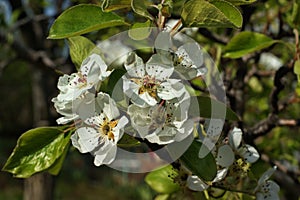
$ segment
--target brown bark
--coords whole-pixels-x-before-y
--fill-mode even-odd
[[[47,100],[47,93],[46,95],[47,89],[43,88],[45,80],[43,80],[43,73],[41,69],[34,68],[33,70],[32,81],[33,117],[35,127],[44,126],[49,125],[48,117]],[[32,177],[25,179],[24,183],[24,187],[23,200],[53,200],[53,178],[49,173],[44,172],[33,175]]]
[[[46,173],[38,173],[40,174],[36,174],[29,178],[25,179],[24,184],[24,190],[23,199],[26,200],[52,200],[53,198],[53,178],[50,174]]]

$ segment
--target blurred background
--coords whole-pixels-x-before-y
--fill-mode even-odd
[[[65,73],[70,73],[76,70],[69,58],[67,43],[63,40],[47,40],[48,31],[55,18],[66,8],[84,1],[57,0],[0,0],[0,100],[0,168],[2,168],[13,149],[19,136],[26,131],[34,127],[41,126],[56,125],[57,114],[53,107],[51,99],[57,95],[56,85],[59,74],[55,70],[59,70]],[[93,164],[93,157],[89,154],[83,155],[71,148],[60,175],[56,177],[43,177],[50,182],[49,187],[55,188],[53,195],[48,195],[48,199],[66,200],[70,199],[85,199],[89,200],[96,199],[153,199],[155,193],[144,182],[144,174],[127,174],[105,167],[96,168]],[[30,184],[37,188],[41,182],[13,178],[10,173],[0,172],[0,200],[9,200],[26,199],[35,199],[29,194],[33,191],[27,191]],[[97,35],[92,33],[91,37],[102,39]]]

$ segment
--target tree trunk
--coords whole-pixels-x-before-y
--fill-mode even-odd
[[[38,174],[32,176],[32,177],[25,179],[24,184],[24,200],[52,200],[53,198],[53,178],[50,174],[46,173],[40,173]]]
[[[45,126],[49,125],[48,115],[47,96],[47,88],[44,88],[45,84],[45,80],[47,80],[44,76],[43,72],[39,69],[34,67],[32,70],[32,97],[33,115],[34,127]],[[44,172],[33,175],[32,177],[25,179],[24,184],[24,189],[23,200],[52,200],[53,198],[54,183],[52,175]]]

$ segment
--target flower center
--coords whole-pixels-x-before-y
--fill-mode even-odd
[[[157,98],[157,85],[158,85],[154,77],[151,77],[147,75],[142,79],[132,79],[136,84],[140,85],[140,87],[138,91],[138,94],[142,94],[146,92],[152,97],[155,99]]]
[[[100,126],[99,128],[99,132],[103,135],[101,136],[104,137],[108,138],[108,140],[112,140],[113,141],[115,140],[114,136],[113,129],[114,128],[117,126],[118,122],[118,120],[114,120],[108,121],[107,118],[103,118],[104,121],[103,122]]]

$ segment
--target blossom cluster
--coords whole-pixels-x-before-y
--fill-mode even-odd
[[[78,149],[81,153],[90,153],[95,156],[94,163],[97,167],[104,164],[110,164],[114,161],[117,154],[117,146],[118,142],[123,136],[125,128],[129,126],[135,131],[134,136],[159,145],[164,145],[181,141],[191,134],[195,123],[189,117],[188,113],[190,102],[190,96],[182,79],[176,69],[180,68],[184,70],[194,72],[187,77],[191,79],[204,74],[201,58],[201,49],[197,43],[192,43],[187,46],[183,45],[173,52],[168,51],[162,52],[156,44],[156,49],[157,53],[152,55],[146,62],[134,52],[129,53],[126,60],[123,64],[126,71],[122,78],[122,92],[126,96],[128,104],[121,110],[117,103],[109,94],[99,91],[103,82],[110,78],[112,71],[108,71],[108,66],[100,55],[94,53],[88,56],[82,63],[78,72],[63,76],[59,78],[58,83],[59,95],[52,100],[56,109],[62,116],[57,121],[58,124],[65,124],[73,122],[77,129],[71,137],[73,146]],[[161,33],[158,38],[165,37],[170,37],[169,34]],[[191,52],[189,48],[194,48]]]
[[[125,134],[129,134],[127,130],[133,131],[130,136],[158,145],[166,145],[182,141],[192,134],[199,122],[191,117],[190,113],[191,95],[187,89],[187,81],[205,75],[207,71],[201,48],[196,42],[185,43],[177,48],[173,45],[169,32],[162,32],[156,37],[153,53],[146,62],[134,52],[130,52],[123,64],[125,72],[121,79],[121,89],[126,103],[121,106],[119,102],[114,100],[111,95],[100,90],[102,83],[110,79],[112,74],[101,55],[94,53],[88,56],[82,63],[78,72],[61,76],[58,81],[59,95],[52,100],[58,113],[63,116],[56,120],[58,124],[65,124],[73,122],[73,126],[77,128],[71,137],[72,145],[82,153],[91,153],[94,157],[94,164],[98,166],[111,164],[115,161],[118,151],[118,143]],[[209,183],[202,180],[191,172],[186,180],[187,186],[190,190],[201,191],[206,190],[212,185],[224,182],[235,184],[234,178],[247,172],[249,164],[256,162],[259,158],[259,154],[254,147],[243,142],[241,129],[235,127],[225,139],[219,140],[224,122],[222,119],[211,119],[205,123],[205,136],[199,139],[211,151],[215,159],[218,169],[216,177]],[[279,188],[275,182],[267,180],[271,175],[273,170],[267,172],[259,181],[254,191],[258,199],[276,199]],[[199,151],[199,158],[204,157],[207,152]]]
[[[210,186],[215,185],[223,186],[226,185],[225,188],[236,188],[241,178],[246,177],[249,170],[250,164],[255,162],[259,159],[259,155],[257,150],[253,146],[246,144],[242,141],[242,137],[243,133],[241,129],[235,127],[229,132],[228,137],[222,141],[217,143],[217,145],[211,150],[215,158],[218,169],[216,176],[211,182],[206,182],[202,180],[197,176],[192,174],[188,176],[187,181],[187,187],[195,191],[202,191],[208,189]],[[275,167],[266,171],[257,182],[256,188],[251,192],[255,194],[257,200],[274,200],[279,199],[278,193],[279,191],[279,187],[274,181],[268,180],[276,170],[276,165]],[[206,142],[220,137],[221,131],[220,126],[224,125],[221,119],[212,119],[208,121],[206,121],[204,133],[205,131],[206,135],[203,140],[203,144],[210,144],[213,142]],[[214,127],[209,129],[208,128],[207,124],[212,124],[212,121]],[[199,157],[202,157],[200,150]]]

